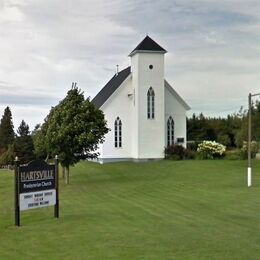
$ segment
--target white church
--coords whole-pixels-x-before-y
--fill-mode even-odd
[[[169,145],[174,144],[178,144],[186,147],[186,111],[190,109],[186,102],[182,99],[164,77],[164,56],[167,51],[147,35],[142,42],[129,54],[132,65],[115,74],[110,80],[93,99],[91,102],[104,112],[107,125],[110,130],[105,137],[105,142],[101,144],[98,151],[100,155],[98,159],[99,163],[128,160],[137,161],[160,159],[164,158],[164,148]]]

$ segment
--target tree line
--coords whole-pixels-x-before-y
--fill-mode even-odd
[[[236,113],[229,115],[225,118],[220,117],[216,118],[205,117],[202,113],[198,115],[193,114],[192,117],[187,119],[187,137],[188,141],[192,141],[196,143],[200,143],[204,140],[216,141],[226,146],[230,149],[235,148],[240,148],[243,146],[243,142],[247,141],[248,131],[248,120],[247,111],[241,107],[239,111]],[[260,140],[260,102],[258,101],[252,104],[252,140],[259,142]]]
[[[14,129],[12,119],[12,114],[10,108],[6,107],[2,118],[0,124],[0,165],[12,165],[14,162],[15,156],[19,157],[22,163],[27,162],[31,160],[35,157],[34,152],[34,147],[32,135],[30,133],[28,124],[23,120],[21,122],[15,134]]]

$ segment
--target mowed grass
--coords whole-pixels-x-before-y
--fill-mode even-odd
[[[60,186],[60,219],[53,219],[53,207],[49,207],[21,212],[21,227],[14,227],[13,194],[13,173],[0,171],[0,259],[182,259],[260,259],[260,161],[253,161],[253,187],[247,189],[246,182],[246,161],[237,161],[218,160],[214,161],[165,161],[146,163],[119,163],[102,165],[86,162],[81,162],[71,169],[71,182],[66,187],[61,179]]]

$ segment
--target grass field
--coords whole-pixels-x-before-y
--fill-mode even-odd
[[[66,187],[61,180],[60,187],[60,219],[53,219],[53,207],[25,211],[21,213],[21,227],[14,227],[13,196],[13,173],[0,171],[0,259],[159,259],[260,259],[260,161],[253,161],[253,187],[246,188],[246,161],[237,161],[217,160],[215,161],[164,161],[138,164],[132,163],[121,163],[102,165],[92,163],[82,162],[71,169],[71,183]]]

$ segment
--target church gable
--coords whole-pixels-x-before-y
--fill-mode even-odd
[[[189,106],[181,97],[173,88],[165,79],[165,87],[176,99],[184,108],[186,110],[190,110],[190,107]]]
[[[114,75],[110,80],[101,90],[93,99],[91,102],[97,107],[100,108],[107,100],[119,87],[128,76],[129,76],[131,72],[131,68],[130,66],[125,69]]]
[[[115,90],[107,99],[102,105],[100,108],[101,109],[105,112],[112,111],[116,111],[120,114],[127,106],[127,110],[131,103],[133,106],[133,96],[130,94],[133,92],[132,85],[132,75],[130,74]]]

